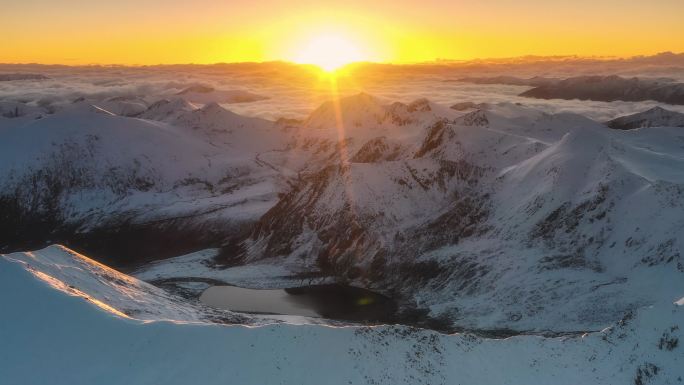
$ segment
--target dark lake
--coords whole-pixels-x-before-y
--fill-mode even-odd
[[[290,315],[294,315],[360,322],[389,322],[393,317],[396,311],[396,304],[390,298],[365,289],[349,286],[334,284],[327,284],[275,290],[255,289],[248,289],[232,286],[213,286],[204,291],[200,297],[200,301],[207,305],[237,312]]]

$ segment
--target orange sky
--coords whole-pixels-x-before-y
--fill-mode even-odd
[[[370,61],[411,62],[445,59],[463,59],[536,55],[628,56],[666,51],[684,52],[684,0],[583,0],[565,1],[543,0],[410,0],[318,1],[240,0],[228,1],[206,0],[101,0],[23,0],[3,3],[0,12],[0,34],[3,38],[0,62],[28,62],[74,64],[145,64],[234,62],[238,61],[297,60],[305,46],[318,35],[332,35],[343,38],[355,47],[356,55]]]

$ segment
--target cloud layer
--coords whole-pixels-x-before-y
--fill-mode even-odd
[[[393,101],[409,102],[422,97],[446,105],[466,101],[494,103],[503,102],[520,103],[550,112],[576,112],[601,121],[637,112],[659,105],[684,113],[684,107],[667,105],[650,101],[640,102],[597,102],[573,100],[539,100],[517,96],[531,87],[524,86],[469,84],[453,80],[466,76],[522,76],[569,77],[581,75],[608,74],[654,78],[665,78],[669,81],[684,81],[684,55],[665,53],[654,56],[615,60],[604,60],[580,58],[528,58],[490,61],[452,62],[400,66],[396,65],[366,64],[355,65],[333,82],[310,68],[277,62],[261,63],[135,67],[109,67],[93,66],[83,67],[24,65],[0,65],[0,73],[34,73],[48,76],[47,80],[0,81],[0,102],[19,102],[53,111],[80,98],[103,102],[113,98],[137,100],[152,103],[160,99],[177,97],[176,94],[189,87],[200,85],[217,89],[216,95],[225,95],[227,91],[239,90],[269,97],[267,99],[225,106],[240,114],[275,119],[282,117],[302,118],[336,92],[343,95],[365,92]]]

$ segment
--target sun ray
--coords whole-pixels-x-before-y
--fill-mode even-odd
[[[344,124],[344,119],[342,115],[342,109],[340,103],[340,94],[337,81],[337,77],[333,75],[329,77],[330,87],[330,91],[332,98],[332,102],[334,110],[337,135],[338,151],[340,163],[340,172],[344,186],[344,191],[346,199],[353,217],[357,218],[355,203],[356,199],[352,181],[352,173],[351,162],[349,161],[350,155],[347,141],[346,140],[346,132]]]

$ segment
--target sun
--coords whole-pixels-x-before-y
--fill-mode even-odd
[[[301,50],[296,57],[295,61],[302,64],[313,64],[328,72],[332,72],[350,63],[366,60],[359,47],[344,37],[337,35],[320,35],[311,39]]]

